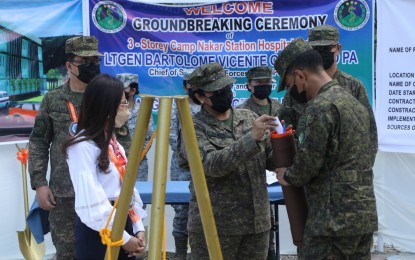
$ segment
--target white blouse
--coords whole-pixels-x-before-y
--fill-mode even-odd
[[[90,228],[99,232],[105,225],[113,207],[110,202],[116,200],[120,193],[122,184],[118,171],[114,164],[110,161],[109,172],[105,173],[99,170],[98,165],[98,158],[100,151],[94,142],[89,140],[74,144],[68,148],[68,157],[67,161],[69,168],[70,175],[73,185],[75,193],[75,210],[82,222]],[[144,231],[142,219],[147,215],[146,211],[142,209],[143,203],[137,190],[134,187],[134,210],[141,219],[133,224],[133,232]],[[123,237],[124,239],[123,244],[127,243],[131,236],[124,230]],[[107,228],[112,229],[116,209],[115,210]],[[124,155],[126,153],[120,144],[119,148]]]

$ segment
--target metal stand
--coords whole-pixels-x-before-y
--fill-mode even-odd
[[[175,96],[173,97],[159,97],[160,104],[158,118],[158,132],[155,150],[156,155],[155,160],[150,230],[149,249],[148,259],[153,260],[161,260],[162,236],[164,215],[167,172],[170,121],[172,105],[172,99],[176,100],[185,145],[200,213],[210,257],[210,259],[223,260],[209,195],[204,174],[198,146],[194,129],[187,96]],[[153,104],[155,97],[143,95],[136,125],[136,131],[133,138],[127,165],[122,189],[119,198],[119,202],[115,216],[111,237],[112,241],[117,241],[121,239],[125,225],[130,201],[133,191],[136,179],[141,156]],[[111,259],[117,259],[119,251],[119,247],[114,247],[111,251]],[[108,259],[108,253],[105,258]]]

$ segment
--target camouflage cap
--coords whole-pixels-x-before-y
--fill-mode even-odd
[[[274,65],[275,70],[276,70],[280,77],[279,82],[279,86],[277,92],[284,90],[284,86],[285,86],[284,82],[286,70],[293,61],[302,54],[307,51],[312,49],[312,47],[302,38],[297,38],[287,45],[284,50],[280,53],[275,62]]]
[[[191,87],[193,91],[200,89],[205,91],[212,92],[223,88],[226,86],[232,84],[236,80],[226,75],[225,71],[222,66],[218,63],[211,63],[202,65],[194,70],[186,79],[187,82]]]
[[[333,26],[329,25],[322,25],[313,28],[309,30],[308,37],[309,37],[308,42],[311,46],[324,46],[338,44],[339,38],[339,32],[337,28]]]
[[[185,68],[187,69],[183,69],[182,76],[183,74],[183,79],[186,80],[188,79],[190,75],[194,70],[195,69],[189,69]]]
[[[103,56],[103,54],[99,52],[98,51],[98,40],[93,36],[82,36],[78,37],[75,37],[71,38],[66,41],[65,49],[65,53],[67,54],[71,53],[76,55],[79,56],[85,57],[98,56]]]
[[[246,76],[248,80],[257,79],[261,79],[272,78],[272,70],[270,67],[264,66],[259,66],[261,67],[256,67],[252,68],[247,71]]]
[[[121,74],[116,74],[116,78],[123,82],[125,88],[129,87],[131,83],[138,83],[138,76],[137,74],[127,73],[119,73]]]

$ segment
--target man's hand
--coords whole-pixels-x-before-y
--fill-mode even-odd
[[[36,195],[38,202],[39,206],[43,209],[47,211],[49,211],[55,208],[56,202],[53,194],[48,186],[41,186],[36,188]]]
[[[287,126],[286,125],[286,130],[293,129],[293,125],[291,124]],[[283,126],[285,125],[285,121],[283,120],[280,121]]]
[[[284,175],[286,171],[286,168],[277,168],[275,171],[277,175],[277,178],[279,182],[282,186],[288,186],[291,185],[284,180]]]
[[[269,116],[264,114],[256,119],[254,122],[253,127],[251,131],[251,133],[253,137],[256,141],[261,141],[263,138],[267,130],[277,126],[279,125],[275,122],[275,117]]]

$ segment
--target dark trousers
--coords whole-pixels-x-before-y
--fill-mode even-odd
[[[373,232],[368,234],[351,236],[343,236],[339,237],[333,236],[313,236],[315,237],[304,236],[304,242],[301,254],[297,259],[304,260],[371,260],[371,255],[370,253],[373,242]]]
[[[74,232],[77,215],[76,215],[74,203],[75,201],[73,197],[65,198],[59,197],[55,197],[56,205],[54,209],[49,212],[49,216],[50,228],[53,243],[56,249],[56,259],[58,260],[75,259],[75,237]]]
[[[235,235],[219,235],[220,246],[222,251],[223,259],[230,260],[266,260],[269,244],[269,230],[257,234]],[[189,240],[191,248],[191,260],[210,260],[207,244],[203,233],[189,232]]]
[[[103,260],[105,257],[107,246],[101,243],[101,238],[99,232],[92,229],[85,225],[78,216],[76,221],[75,228],[76,260]],[[128,257],[128,253],[121,247],[120,248],[118,259],[129,259],[133,260],[136,257]],[[128,217],[125,231],[126,230],[131,236],[133,234],[132,223]]]

